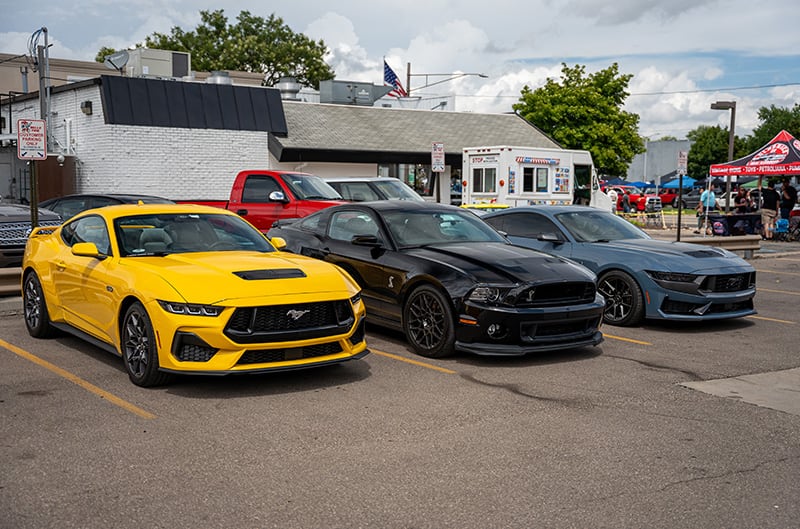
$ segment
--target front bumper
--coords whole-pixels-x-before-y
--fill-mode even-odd
[[[495,307],[467,303],[456,327],[456,350],[480,355],[503,356],[515,356],[597,345],[603,341],[603,336],[600,330],[605,304],[603,298],[598,295],[592,303],[585,303],[578,305],[533,308]]]

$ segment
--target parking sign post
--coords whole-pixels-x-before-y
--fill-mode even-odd
[[[17,120],[17,137],[18,159],[29,161],[30,169],[30,193],[31,223],[34,228],[38,226],[38,192],[36,166],[35,161],[47,159],[47,143],[46,120],[24,119]]]

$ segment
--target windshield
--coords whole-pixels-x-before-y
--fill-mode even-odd
[[[611,241],[627,239],[645,239],[650,238],[645,232],[622,218],[611,213],[592,208],[586,208],[585,210],[560,213],[555,216],[578,242],[590,242]]]
[[[252,251],[264,253],[276,251],[261,233],[238,216],[219,214],[179,214],[146,214],[117,218],[114,222],[114,228],[119,243],[121,256],[141,256],[164,255],[175,253],[233,251]]]
[[[387,179],[383,181],[374,181],[373,183],[389,200],[407,200],[424,202],[425,200],[417,193],[401,181]]]
[[[490,226],[471,213],[467,212],[417,211],[398,211],[384,214],[384,219],[390,231],[398,246],[407,247],[456,242],[508,242]]]
[[[320,177],[314,175],[304,174],[296,174],[289,173],[281,175],[283,180],[298,200],[342,200],[341,195]]]

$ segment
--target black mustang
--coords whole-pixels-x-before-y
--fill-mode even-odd
[[[458,351],[487,355],[519,355],[599,344],[603,339],[600,330],[605,300],[597,293],[595,274],[582,266],[567,260],[510,244],[505,238],[471,212],[460,208],[438,204],[402,201],[380,201],[330,207],[304,218],[276,223],[268,233],[269,238],[278,237],[287,243],[285,250],[322,259],[341,266],[361,285],[369,322],[403,331],[415,352],[426,357],[443,357]]]

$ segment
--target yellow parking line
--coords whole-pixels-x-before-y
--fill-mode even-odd
[[[380,355],[385,357],[415,365],[435,370],[443,373],[450,374],[456,374],[456,371],[451,370],[416,360],[410,359],[397,355],[380,351],[370,348],[371,353]]]
[[[771,318],[764,317],[760,316],[748,316],[748,318],[773,322],[783,323],[790,324],[795,324],[796,322]]]
[[[782,290],[778,290],[768,289],[760,287],[758,287],[757,290],[762,292],[766,292],[791,295],[798,296],[800,296],[800,292],[793,292]]]
[[[623,337],[616,336],[603,333],[604,338],[609,338],[617,340],[622,341],[633,343],[641,345],[653,345],[652,343],[638,340],[631,339]]]
[[[0,346],[38,365],[43,367],[106,400],[120,407],[145,419],[154,419],[156,416],[102,389],[59,367],[3,340],[0,340]]]

